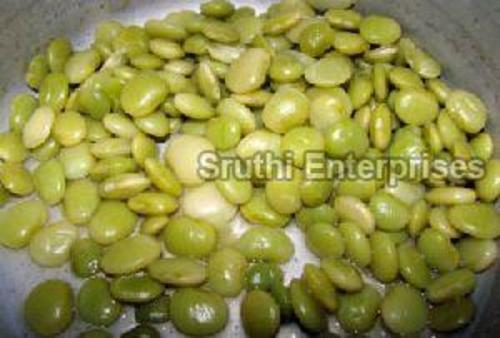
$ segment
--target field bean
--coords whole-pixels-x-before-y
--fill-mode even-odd
[[[362,289],[364,285],[363,279],[357,269],[346,260],[330,257],[326,258],[321,260],[321,266],[322,270],[326,273],[331,282],[338,288],[348,292],[354,292],[358,291]]]
[[[3,224],[0,228],[0,244],[9,248],[18,249],[26,246],[36,231],[44,225],[48,218],[48,211],[44,203],[39,200],[30,200],[28,201],[24,201],[4,209],[0,210],[0,224]]]
[[[496,259],[498,250],[494,241],[486,239],[464,238],[457,243],[457,247],[460,257],[460,265],[475,272],[480,272],[488,268]]]
[[[471,299],[459,297],[449,302],[434,306],[429,312],[429,326],[434,330],[440,332],[450,332],[461,328],[466,325],[472,320],[475,313],[475,306]]]
[[[383,300],[381,306],[381,314],[385,325],[394,333],[402,335],[406,335],[416,333],[422,330],[425,326],[427,321],[428,313],[427,307],[425,302],[418,290],[406,285],[401,284],[395,286],[388,291]],[[405,311],[405,309],[413,309],[410,311]]]
[[[201,257],[207,256],[211,252],[214,250],[216,244],[217,236],[215,228],[210,224],[200,220],[196,220],[185,216],[181,216],[170,220],[162,235],[166,247],[168,251],[176,255],[182,256]]]
[[[142,235],[135,235],[112,244],[102,257],[101,264],[102,269],[108,274],[118,275],[119,274],[129,274],[140,270],[145,267],[159,257],[161,252],[161,248],[160,243],[150,236]]]
[[[104,201],[99,204],[89,223],[89,233],[92,239],[100,244],[107,245],[114,243],[128,236],[133,230],[137,221],[137,216],[127,208],[126,204],[118,201]]]
[[[163,293],[164,289],[163,285],[154,280],[150,277],[146,275],[142,276],[138,275],[132,275],[128,276],[121,276],[112,280],[110,286],[110,292],[114,299],[122,302],[133,303],[145,303],[157,298]]]
[[[109,326],[118,319],[122,311],[122,305],[112,298],[109,282],[103,278],[92,278],[85,281],[80,288],[77,298],[76,305],[79,316],[84,321],[94,325],[105,326]]]
[[[429,228],[423,231],[418,238],[417,245],[420,252],[424,255],[426,263],[431,267],[443,272],[452,271],[458,266],[459,260],[459,253],[448,237],[437,230]]]
[[[204,282],[207,278],[207,271],[205,265],[194,259],[186,257],[175,257],[171,258],[160,259],[153,262],[147,266],[148,275],[162,283],[174,286],[181,287],[196,286]]]
[[[339,308],[337,313],[337,317],[342,327],[345,331],[353,333],[369,331],[374,325],[378,314],[382,298],[376,289],[371,286],[367,285],[361,291],[354,293],[341,296]]]
[[[281,229],[277,229],[264,226],[254,226],[241,235],[237,246],[238,250],[249,260],[262,260],[279,263],[288,262],[294,253],[294,246],[289,238]]]
[[[34,262],[41,266],[48,267],[55,267],[63,265],[68,259],[70,254],[70,250],[73,244],[78,237],[78,229],[74,226],[65,222],[60,222],[44,228],[34,234],[30,241],[29,248],[30,256]]]
[[[225,326],[228,320],[229,313],[228,308],[223,298],[215,293],[199,289],[187,288],[179,289],[172,295],[170,307],[171,319],[175,327],[181,332],[188,335],[199,336],[203,336],[212,335],[222,330]]]
[[[500,217],[492,205],[488,204],[479,203],[475,204],[467,204],[455,206],[449,209],[448,218],[451,224],[458,230],[463,233],[469,234],[473,237],[481,239],[496,239],[500,234]]]
[[[369,265],[372,259],[372,249],[368,238],[365,233],[362,229],[357,223],[353,222],[344,222],[339,224],[339,230],[343,238],[345,243],[346,253],[349,258],[358,266],[363,267]]]
[[[474,289],[476,281],[474,273],[467,269],[459,269],[444,274],[432,281],[430,285],[428,286],[426,295],[429,300],[434,303],[440,303],[451,300],[458,297],[463,296],[469,293]]]
[[[326,315],[315,299],[311,297],[308,293],[302,282],[296,279],[291,281],[290,286],[290,290],[291,300],[294,312],[298,319],[300,324],[309,332],[320,332],[326,328],[327,324],[327,320]]]
[[[308,226],[306,233],[306,244],[308,248],[320,258],[327,257],[341,257],[345,252],[347,243],[344,243],[343,235],[333,225],[326,223],[316,223]]]
[[[250,337],[273,337],[279,329],[280,321],[280,313],[279,306],[270,294],[260,290],[254,290],[248,293],[247,293],[241,304],[241,312],[242,324],[246,334]]]
[[[66,185],[63,166],[58,160],[54,159],[42,163],[33,171],[33,180],[36,189],[41,198],[47,203],[51,205],[59,203],[65,195]]]
[[[318,267],[313,264],[309,263],[304,266],[302,281],[306,288],[312,295],[315,300],[324,308],[329,312],[333,312],[337,310],[338,306],[338,298],[335,290],[332,284],[324,272]]]
[[[398,255],[396,245],[389,236],[385,233],[377,231],[371,235],[370,240],[372,255],[370,265],[372,272],[377,279],[384,282],[388,282],[392,281],[397,277],[399,270],[399,266]]]
[[[100,266],[100,262],[102,255],[102,250],[100,246],[92,240],[87,238],[82,238],[74,241],[70,251],[71,271],[77,276],[82,278],[89,277],[96,274],[99,270]]]
[[[163,295],[147,303],[141,304],[135,308],[135,318],[136,322],[141,323],[155,323],[153,324],[163,323],[169,320],[170,316],[170,296],[166,295]]]
[[[51,279],[43,282],[34,287],[25,300],[24,307],[24,317],[29,327],[37,334],[45,336],[57,335],[65,331],[71,324],[73,317],[73,293],[69,284],[61,280]]]
[[[0,182],[5,189],[9,192],[15,195],[22,196],[27,196],[31,194],[35,189],[35,187],[31,173],[20,163],[11,163],[7,162],[0,164]]]

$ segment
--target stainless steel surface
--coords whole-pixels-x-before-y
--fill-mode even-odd
[[[397,18],[402,24],[406,32],[413,36],[445,66],[444,75],[452,84],[476,92],[486,100],[490,111],[489,129],[496,136],[496,144],[500,144],[500,47],[498,40],[500,30],[500,0],[401,0],[397,1],[377,0],[360,0],[358,8],[365,12],[388,14]],[[21,90],[26,90],[22,80],[26,61],[51,37],[68,34],[77,46],[83,46],[91,39],[92,29],[98,21],[112,18],[128,23],[142,23],[144,19],[152,17],[161,18],[169,11],[177,9],[196,9],[201,1],[141,0],[0,0],[0,92],[1,126],[5,129],[8,112],[8,103],[13,94]],[[41,280],[55,276],[72,281],[75,286],[80,283],[72,279],[67,267],[53,270],[42,269],[31,263],[25,251],[16,252],[0,249],[0,337],[18,337],[31,336],[22,321],[22,302],[29,289]],[[500,328],[500,293],[496,292],[500,285],[500,266],[498,264],[482,276],[474,296],[478,305],[478,311],[474,322],[468,329],[456,334],[465,337],[475,335],[483,337],[496,335]],[[304,262],[315,259],[304,250],[303,239],[295,227],[290,227],[287,231],[293,236],[298,248],[297,254],[287,269],[288,278],[299,273]],[[220,336],[242,336],[238,320],[238,308],[236,300],[232,302],[231,323]],[[114,333],[122,332],[132,324],[129,311],[120,322],[111,328]],[[253,6],[263,10],[272,0],[239,0],[233,2]],[[279,336],[286,337],[304,335],[293,325],[282,329]],[[87,326],[77,321],[64,336],[73,337]],[[176,333],[169,324],[162,328],[162,336],[172,336]],[[338,327],[332,321],[332,327],[335,331]],[[374,335],[383,335],[378,329]]]

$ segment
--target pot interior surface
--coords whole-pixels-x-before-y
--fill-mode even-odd
[[[421,46],[435,56],[444,67],[444,77],[451,85],[469,90],[481,96],[489,107],[489,131],[494,135],[497,150],[500,145],[500,45],[497,38],[500,31],[500,0],[431,0],[423,1],[403,0],[397,1],[375,0],[359,0],[357,8],[364,13],[376,13],[390,15],[400,21],[406,33],[415,38]],[[26,0],[1,0],[0,5],[0,94],[1,124],[2,130],[6,130],[10,98],[16,93],[27,90],[23,80],[27,60],[51,38],[63,35],[70,37],[77,48],[86,46],[92,39],[94,26],[99,22],[111,18],[129,24],[139,24],[150,18],[161,18],[170,11],[182,9],[197,9],[201,1],[187,0],[54,0],[48,1]],[[12,251],[0,247],[0,337],[25,337],[33,335],[25,327],[22,315],[23,300],[31,288],[42,280],[55,277],[68,280],[76,287],[82,282],[73,278],[68,266],[58,269],[42,269],[31,262],[26,250]],[[479,334],[483,336],[494,335],[500,328],[500,293],[494,291],[500,287],[500,266],[497,264],[480,277],[474,296],[478,308],[474,322],[465,330],[455,334],[464,337]],[[317,260],[305,249],[302,233],[294,226],[289,226],[286,231],[293,238],[297,253],[293,259],[285,268],[287,280],[300,274],[304,263]],[[231,312],[231,322],[219,337],[243,336],[239,318],[239,299],[230,300]],[[133,325],[133,313],[129,310],[123,318],[109,329],[116,334],[120,334]],[[296,337],[305,336],[294,323],[281,328],[280,337]],[[232,0],[239,5],[249,5],[261,10],[265,9],[273,0]],[[88,326],[77,319],[63,337],[74,337]],[[172,336],[177,334],[169,323],[161,327],[162,336]],[[377,327],[372,335],[377,336],[386,335]],[[338,324],[332,321],[331,326],[333,332],[340,330]]]

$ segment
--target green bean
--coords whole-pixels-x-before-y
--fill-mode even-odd
[[[73,319],[73,293],[69,284],[61,280],[53,279],[49,279],[39,284],[31,290],[24,303],[24,317],[29,327],[37,334],[45,336],[50,336],[57,335],[65,331],[70,325]]]

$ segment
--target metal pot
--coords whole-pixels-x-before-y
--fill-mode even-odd
[[[429,0],[423,1],[405,0],[395,1],[373,0],[359,0],[357,8],[364,12],[387,14],[397,18],[402,24],[407,34],[414,37],[444,65],[444,76],[451,84],[476,92],[487,102],[490,111],[489,130],[496,138],[497,150],[500,144],[500,44],[497,37],[500,32],[500,2],[496,0]],[[100,21],[111,18],[128,23],[142,23],[145,18],[162,17],[169,11],[180,9],[197,9],[201,0],[43,0],[0,0],[0,7],[0,92],[1,122],[5,129],[7,122],[9,101],[14,93],[25,90],[23,77],[27,60],[52,37],[63,35],[70,36],[77,47],[82,47],[92,39],[93,27]],[[42,269],[33,264],[25,252],[16,252],[0,248],[0,337],[23,337],[32,335],[25,326],[22,316],[23,299],[32,287],[42,280],[56,277],[71,281],[77,287],[81,282],[73,279],[67,268],[52,270]],[[478,306],[474,322],[464,330],[453,335],[466,337],[475,335],[483,337],[495,336],[500,328],[500,293],[494,291],[500,286],[500,265],[481,275],[474,297]],[[229,337],[243,336],[238,319],[239,315],[238,303],[233,300],[231,314],[232,321],[221,335]],[[301,262],[310,259],[302,244],[297,246],[297,262],[293,262],[287,271],[296,275],[301,271]],[[262,10],[274,1],[268,0],[232,0],[239,5],[250,5]],[[294,324],[282,328],[280,335],[284,337],[305,335]],[[130,327],[133,319],[129,316],[111,328],[117,335]],[[63,335],[72,338],[87,327],[78,321]],[[177,335],[170,324],[161,329],[163,337]],[[376,330],[374,335],[379,336],[382,331]]]

